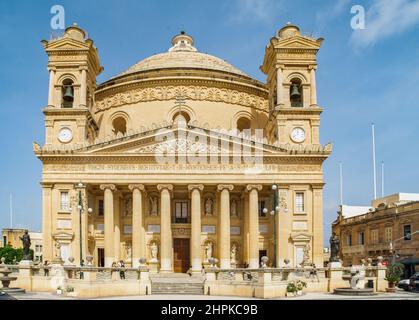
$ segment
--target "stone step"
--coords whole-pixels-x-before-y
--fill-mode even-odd
[[[158,278],[151,280],[151,294],[187,294],[202,295],[204,292],[204,285],[203,280],[197,279],[186,279],[189,281],[185,281],[185,279],[181,280],[174,278],[163,278],[157,279]]]

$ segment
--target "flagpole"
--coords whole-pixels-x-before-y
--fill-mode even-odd
[[[381,176],[381,189],[382,197],[384,197],[384,178],[385,180],[384,175],[384,161],[382,161],[381,174],[382,178]]]
[[[372,145],[373,163],[373,192],[374,200],[377,199],[377,193],[376,176],[376,159],[375,140],[375,126],[373,122],[372,124]]]
[[[340,205],[343,206],[343,183],[342,162],[339,163],[340,175]]]
[[[9,198],[10,214],[10,229],[14,228],[13,227],[13,212],[12,197],[12,193],[9,194]]]

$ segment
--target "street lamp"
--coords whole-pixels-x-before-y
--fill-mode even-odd
[[[83,262],[82,256],[83,258],[82,245],[82,214],[84,210],[83,206],[82,189],[86,187],[85,186],[82,182],[80,182],[77,184],[78,192],[78,203],[79,215],[80,241],[80,266],[82,266],[82,260]],[[92,207],[87,209],[88,214],[91,214],[93,211]]]

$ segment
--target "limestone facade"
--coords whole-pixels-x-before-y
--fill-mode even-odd
[[[297,26],[288,25],[278,31],[267,46],[262,71],[268,76],[266,84],[252,78],[223,60],[200,52],[195,47],[192,37],[183,32],[173,38],[170,51],[144,59],[121,74],[97,86],[96,77],[102,70],[96,48],[80,27],[74,25],[68,28],[62,38],[42,42],[49,58],[48,68],[50,76],[48,104],[44,109],[46,137],[44,146],[34,142],[34,153],[42,161],[43,245],[43,260],[53,259],[55,243],[60,242],[62,259],[73,257],[76,264],[92,255],[94,266],[111,266],[113,262],[124,260],[127,266],[138,267],[140,257],[144,258],[161,272],[200,272],[211,257],[218,258],[220,268],[247,266],[257,268],[264,254],[279,267],[284,265],[284,259],[289,259],[292,266],[301,264],[305,247],[310,247],[309,259],[319,266],[323,265],[323,182],[322,165],[333,149],[330,144],[324,146],[319,143],[320,115],[323,109],[317,104],[315,72],[317,67],[316,55],[323,40],[302,36]],[[274,208],[273,192],[277,192],[278,208]],[[274,184],[279,187],[272,191]]]
[[[382,256],[390,264],[393,260],[393,254],[395,260],[410,265],[417,265],[419,257],[419,237],[417,233],[419,229],[419,201],[415,200],[405,200],[410,199],[419,198],[418,194],[396,194],[372,201],[372,208],[367,212],[351,217],[345,218],[340,212],[337,219],[332,225],[332,230],[340,237],[341,249],[341,258],[345,266],[352,265],[357,265],[361,263],[361,259],[372,258],[372,263],[376,263],[377,257]],[[403,200],[404,195],[409,196]]]

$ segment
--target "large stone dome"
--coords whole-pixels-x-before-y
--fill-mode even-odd
[[[201,69],[225,72],[241,76],[249,77],[248,75],[224,60],[209,54],[199,52],[194,46],[193,38],[183,32],[172,39],[172,46],[167,52],[154,55],[142,60],[129,68],[124,72],[115,77],[115,78],[139,72],[166,69]]]

